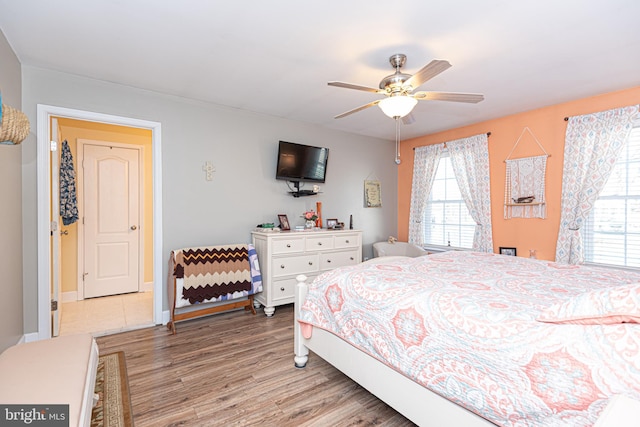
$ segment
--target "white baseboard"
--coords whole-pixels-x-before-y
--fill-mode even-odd
[[[162,325],[167,325],[171,319],[171,312],[168,310],[162,312]]]
[[[154,283],[152,282],[144,282],[141,287],[140,292],[152,292],[154,289]]]
[[[62,295],[62,301],[63,303],[68,302],[74,302],[78,300],[78,295],[77,291],[72,291],[68,292],[63,292]]]
[[[20,343],[23,343],[34,342],[39,340],[39,336],[37,332],[33,332],[35,333],[29,333],[24,335],[22,339],[21,338]]]

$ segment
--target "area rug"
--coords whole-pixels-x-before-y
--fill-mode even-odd
[[[99,356],[96,378],[95,392],[99,398],[97,403],[92,412],[91,427],[133,427],[133,420],[125,358],[124,352],[116,352]]]

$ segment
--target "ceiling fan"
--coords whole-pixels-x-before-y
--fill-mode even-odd
[[[413,75],[402,73],[401,69],[406,63],[406,54],[394,54],[389,59],[391,66],[395,69],[395,73],[385,77],[379,82],[379,88],[370,87],[337,81],[328,82],[328,85],[333,86],[382,94],[386,98],[379,99],[335,116],[338,119],[363,110],[373,106],[378,105],[387,116],[395,119],[402,118],[405,124],[411,124],[414,120],[410,113],[419,100],[434,100],[473,103],[477,103],[483,100],[484,96],[480,94],[445,92],[420,91],[414,93],[413,91],[426,82],[452,66],[447,60],[433,60]]]

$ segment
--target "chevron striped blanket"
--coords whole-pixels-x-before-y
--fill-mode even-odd
[[[176,308],[200,303],[230,300],[248,296],[262,291],[262,283],[257,255],[254,246],[247,244],[186,248],[173,251],[171,255],[173,263],[173,274],[176,280]]]

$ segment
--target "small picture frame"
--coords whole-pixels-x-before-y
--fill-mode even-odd
[[[514,247],[499,247],[499,252],[501,255],[516,256],[517,254],[516,248]]]
[[[290,230],[290,225],[286,214],[279,214],[278,217],[280,225],[280,229],[284,231],[286,231]]]
[[[327,229],[334,229],[338,224],[338,219],[327,219],[326,221]]]

